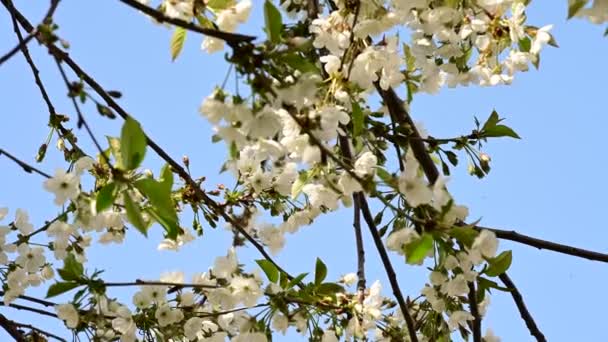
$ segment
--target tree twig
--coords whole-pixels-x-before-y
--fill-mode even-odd
[[[206,28],[199,26],[187,21],[177,18],[170,17],[161,12],[154,9],[135,0],[120,0],[121,2],[150,16],[160,22],[169,23],[197,33],[223,40],[233,48],[242,42],[250,42],[256,39],[256,37],[234,33],[231,33],[214,29]]]
[[[518,309],[520,313],[521,317],[524,321],[531,335],[535,337],[538,342],[546,342],[546,339],[536,324],[534,319],[528,310],[525,304],[522,296],[516,286],[507,274],[503,272],[499,277],[505,286],[510,289],[511,294]]]
[[[601,253],[571,246],[540,239],[529,236],[513,231],[503,230],[478,226],[474,229],[481,230],[488,230],[494,232],[497,238],[508,240],[531,246],[536,248],[549,250],[560,253],[587,259],[590,260],[604,262],[608,262],[608,254]]]
[[[53,177],[49,175],[49,174],[43,171],[42,171],[35,167],[30,165],[23,161],[17,158],[5,150],[1,148],[0,149],[0,156],[4,155],[22,168],[25,172],[30,173],[36,173],[48,179]]]

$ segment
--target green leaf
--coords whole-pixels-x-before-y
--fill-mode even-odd
[[[520,51],[523,52],[529,52],[531,47],[531,41],[529,37],[525,37],[521,39],[520,39],[518,43]]]
[[[207,1],[206,2],[206,6],[216,11],[226,9],[234,4],[235,0],[209,0]]]
[[[162,183],[153,179],[145,178],[135,181],[135,187],[147,197],[151,204],[158,212],[162,216],[177,221],[177,215],[174,203],[171,197],[171,190],[167,185],[167,183]]]
[[[305,171],[305,172],[300,173],[298,177],[292,186],[291,193],[291,197],[292,199],[296,199],[298,197],[307,181],[309,177],[309,172]]]
[[[145,236],[147,237],[147,225],[144,219],[143,219],[141,211],[139,207],[133,200],[126,190],[123,193],[123,198],[126,211],[127,217],[130,223],[139,231]]]
[[[360,135],[364,130],[365,118],[362,110],[358,102],[353,100],[352,102],[351,100],[352,106],[352,113],[353,133],[353,137],[359,137]]]
[[[568,9],[568,14],[567,19],[570,19],[576,15],[580,9],[582,9],[588,2],[588,0],[575,0],[570,2]]]
[[[64,269],[76,275],[81,276],[84,274],[84,268],[82,264],[76,260],[74,254],[70,253],[64,260],[64,265],[63,269]]]
[[[327,268],[320,258],[316,258],[315,275],[315,285],[320,285],[326,277],[327,275]]]
[[[146,212],[165,229],[168,238],[175,240],[178,236],[180,232],[181,228],[179,227],[177,219],[169,218],[171,217],[164,216],[155,208],[146,208]]]
[[[290,289],[301,282],[308,274],[309,273],[304,273],[300,274],[294,278],[288,283],[286,288],[284,289]]]
[[[99,213],[110,207],[113,204],[117,194],[117,188],[116,183],[110,182],[100,189],[96,197],[96,212]]]
[[[296,53],[282,54],[280,60],[288,65],[292,68],[300,71],[303,73],[311,72],[316,73],[320,72],[316,65],[309,60],[309,59],[302,56]]]
[[[488,129],[497,125],[501,120],[496,110],[493,110],[489,118],[487,119],[482,128],[482,131],[484,131]]]
[[[478,287],[478,291],[480,291],[491,288],[506,292],[512,291],[508,288],[499,286],[498,283],[495,282],[486,278],[479,276],[477,277]]]
[[[264,6],[265,30],[267,34],[268,38],[271,42],[276,44],[280,43],[281,39],[282,27],[282,17],[280,11],[274,6],[270,0],[266,0]]]
[[[162,186],[163,186],[165,191],[171,192],[171,190],[173,186],[174,180],[173,173],[169,164],[165,164],[161,170],[159,181]]]
[[[376,167],[376,172],[379,178],[383,181],[389,186],[393,188],[397,188],[398,186],[397,182],[396,181],[392,175],[382,167]]]
[[[171,40],[170,44],[172,61],[176,61],[175,60],[179,55],[183,47],[187,34],[187,30],[181,27],[175,27],[175,30],[171,38]]]
[[[455,227],[449,230],[449,235],[455,238],[464,245],[468,247],[472,246],[473,243],[478,234],[476,230],[471,227]]]
[[[110,147],[110,150],[115,160],[115,167],[121,169],[123,168],[122,159],[122,155],[120,147],[121,146],[120,139],[113,137],[106,136],[108,143]]]
[[[316,290],[318,294],[326,296],[332,296],[336,294],[336,293],[340,293],[345,292],[344,288],[340,285],[335,283],[323,283],[319,285],[318,286]]]
[[[501,254],[494,258],[488,259],[489,267],[485,270],[485,274],[492,277],[497,276],[507,271],[511,264],[512,260],[512,251],[505,251],[501,253]]]
[[[129,117],[128,117],[123,125],[121,133],[120,145],[120,149],[122,156],[122,161],[123,167],[127,170],[134,170],[140,165],[144,158],[146,150],[146,137],[139,123],[135,120]]]
[[[489,128],[483,131],[483,133],[482,133],[484,137],[510,137],[518,139],[521,139],[519,135],[512,129],[509,127],[505,125],[496,125],[494,126]]]
[[[53,284],[49,287],[47,291],[46,298],[49,298],[54,297],[69,291],[81,285],[81,284],[74,282],[58,282],[54,284]]]
[[[264,272],[271,283],[276,283],[279,279],[279,272],[276,266],[271,262],[265,259],[258,259],[260,260],[256,260],[256,262]]]
[[[407,263],[412,264],[417,264],[421,262],[426,257],[428,253],[433,247],[433,236],[425,232],[421,237],[409,243],[405,247],[406,259]]]

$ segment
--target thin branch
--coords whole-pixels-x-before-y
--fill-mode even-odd
[[[22,305],[12,303],[7,305],[2,302],[0,302],[0,306],[6,306],[20,310],[28,311],[36,313],[42,315],[50,317],[58,318],[57,314],[43,310],[37,309]]]
[[[138,286],[167,286],[185,288],[208,288],[217,289],[219,286],[211,285],[200,284],[188,283],[164,282],[160,281],[147,281],[138,279],[133,282],[103,282],[104,286],[109,287],[115,287]]]
[[[25,172],[30,173],[36,173],[48,179],[53,177],[49,175],[49,174],[43,171],[42,171],[35,167],[28,164],[9,153],[5,150],[1,148],[0,149],[0,156],[4,155],[22,168]]]
[[[402,312],[407,326],[409,335],[411,342],[416,342],[418,341],[416,333],[414,320],[410,314],[406,303],[398,282],[397,277],[389,257],[373,219],[372,215],[366,200],[362,193],[357,193],[353,196],[357,198],[361,206],[364,219],[366,222],[372,236],[377,249],[379,253],[395,298],[396,298]]]
[[[35,36],[36,32],[34,31],[35,32],[31,33],[22,40],[18,42],[18,44],[10,50],[7,53],[0,57],[0,66],[11,58],[18,52],[21,50],[23,46],[28,44]]]
[[[475,285],[472,281],[468,283],[469,289],[468,297],[469,301],[469,305],[471,314],[474,318],[472,325],[473,338],[473,342],[482,342],[481,327],[481,317],[479,312],[476,292]]]
[[[363,295],[366,287],[365,264],[365,252],[361,228],[361,212],[359,200],[355,200],[353,205],[354,209],[353,227],[355,232],[356,245],[357,253],[357,272],[358,280],[357,287],[359,294],[359,299],[361,303],[363,300]]]
[[[522,296],[516,286],[507,274],[503,272],[499,277],[505,286],[510,289],[511,294],[516,305],[520,313],[521,317],[524,321],[531,335],[535,337],[538,342],[546,342],[546,339],[543,334],[539,329],[534,320],[534,319],[528,310],[525,304]]]
[[[81,111],[77,101],[76,102],[75,96],[71,96],[71,100],[76,111],[78,120],[77,123],[77,127],[84,126],[86,131],[96,147],[101,157],[103,158],[107,165],[111,165],[109,158],[106,154],[95,136]],[[55,61],[67,89],[70,90],[70,83],[66,73],[59,59],[55,58]]]
[[[250,42],[256,39],[256,37],[234,33],[231,33],[214,29],[206,28],[199,26],[187,21],[177,18],[170,17],[161,12],[139,2],[135,0],[120,0],[121,2],[146,14],[157,20],[159,22],[169,23],[197,33],[223,40],[233,48],[242,42]]]
[[[22,331],[19,330],[17,325],[14,321],[7,319],[4,315],[0,314],[0,326],[12,337],[17,341],[21,342],[22,341],[26,341]]]
[[[57,303],[29,296],[25,295],[20,295],[16,298],[20,299],[38,304],[42,305],[46,307],[51,307],[57,305]],[[4,296],[5,292],[0,290],[0,296]]]
[[[39,71],[32,59],[26,44],[21,44],[21,50],[28,65],[29,65],[35,80],[35,82],[39,90],[51,116],[57,115],[55,109],[45,88],[39,75]],[[14,32],[17,36],[20,43],[24,40],[18,25],[18,21],[23,26],[22,19],[28,20],[19,13],[10,0],[1,0],[4,6],[6,7],[10,14],[12,19]],[[25,28],[28,34],[32,34],[35,30],[28,21],[28,27]],[[36,38],[40,41],[41,39],[36,34]]]
[[[67,342],[67,340],[61,337],[51,333],[45,330],[41,329],[29,324],[14,322],[16,325],[22,328],[29,329],[41,335],[44,335],[48,337],[52,338],[58,341]]]
[[[494,232],[497,238],[513,241],[541,249],[549,250],[560,253],[587,259],[590,260],[604,262],[608,262],[608,254],[601,253],[593,251],[553,242],[532,237],[512,231],[476,226],[475,229],[480,230],[488,230]]]

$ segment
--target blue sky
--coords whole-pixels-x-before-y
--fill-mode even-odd
[[[521,136],[522,140],[494,140],[485,149],[492,157],[492,173],[482,181],[467,175],[465,162],[455,171],[449,186],[458,202],[468,205],[473,219],[482,218],[483,225],[517,231],[542,238],[600,251],[607,251],[608,231],[605,218],[607,185],[603,173],[608,164],[605,149],[607,69],[608,43],[602,35],[604,29],[579,20],[565,22],[567,0],[536,0],[528,11],[529,22],[538,26],[552,23],[560,49],[548,48],[543,54],[540,70],[519,75],[511,87],[444,89],[438,96],[422,95],[415,98],[411,109],[415,120],[422,121],[434,137],[449,137],[468,132],[473,126],[473,115],[483,120],[495,108]],[[208,188],[220,183],[233,184],[227,174],[218,174],[225,152],[223,144],[210,144],[211,128],[196,112],[200,103],[224,77],[228,67],[221,54],[207,55],[199,50],[201,36],[189,35],[183,53],[176,62],[171,63],[169,49],[170,31],[153,23],[117,1],[64,1],[56,14],[60,35],[71,43],[70,55],[107,89],[117,89],[123,93],[122,106],[141,122],[146,132],[177,159],[186,154],[190,157],[193,174],[206,176]],[[514,261],[509,273],[518,286],[539,326],[550,341],[608,341],[608,333],[603,327],[608,298],[605,294],[608,269],[605,265],[502,241],[500,249],[514,249]],[[146,239],[136,234],[129,234],[124,245],[95,247],[89,251],[90,265],[106,270],[105,279],[109,281],[125,281],[137,278],[157,278],[164,271],[183,270],[188,275],[208,269],[216,255],[224,254],[230,243],[230,235],[220,228],[215,230],[206,227],[205,236],[178,253],[158,252],[155,247],[161,238],[159,227]],[[0,128],[0,147],[32,163],[37,150],[48,134],[46,124],[47,112],[22,56],[18,55],[0,68],[0,101],[2,113]],[[355,271],[355,253],[350,210],[343,210],[319,219],[317,223],[288,238],[287,248],[276,258],[293,273],[312,271],[316,257],[321,257],[329,267],[329,277]],[[28,209],[36,227],[59,212],[52,202],[52,195],[43,191],[41,177],[27,174],[4,158],[0,158],[0,206]],[[509,295],[495,292],[484,327],[490,327],[505,341],[532,341]],[[35,44],[31,44],[32,53],[59,112],[74,115],[53,61],[44,50]],[[393,257],[404,293],[415,296],[426,280],[421,269],[405,266],[398,257]],[[119,135],[121,121],[109,121],[97,115],[94,107],[86,107],[86,115],[97,136]],[[380,279],[389,295],[390,290],[373,246],[370,242],[367,247],[368,280]],[[14,47],[15,41],[9,17],[0,10],[0,53]],[[55,329],[58,324],[0,306],[0,312],[13,319]],[[58,153],[52,146],[41,168],[50,172],[64,166]],[[38,21],[46,7],[16,0],[16,5]],[[145,166],[158,172],[162,164],[149,152]],[[248,247],[239,252],[243,261],[258,257],[255,251]],[[260,21],[256,19],[241,32],[259,31]],[[95,151],[83,131],[78,133],[91,154]],[[257,18],[262,7],[255,1]],[[34,289],[33,294],[45,293],[40,289]],[[298,340],[292,335],[285,340]]]

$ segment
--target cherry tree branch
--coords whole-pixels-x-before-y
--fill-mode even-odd
[[[2,56],[0,58],[0,66],[11,58],[22,49],[22,47],[26,45],[35,37],[36,31],[34,31],[26,36],[23,40],[19,41],[18,44]]]
[[[219,30],[201,27],[190,22],[177,18],[170,17],[159,11],[141,3],[135,0],[119,0],[123,3],[128,6],[136,9],[148,15],[158,21],[175,25],[191,31],[196,32],[211,37],[223,40],[233,48],[242,42],[250,42],[256,39],[256,37],[234,33],[231,33]]]
[[[54,339],[58,341],[67,342],[67,340],[61,337],[42,329],[41,329],[29,324],[14,322],[17,326],[22,328],[29,329],[41,335],[45,335],[46,336]]]
[[[0,314],[0,325],[9,335],[15,339],[15,341],[24,341],[26,340],[23,334],[23,332],[18,329],[18,327],[17,323],[11,320],[7,319],[4,315]]]
[[[18,165],[27,173],[36,173],[48,179],[53,177],[47,173],[35,167],[30,165],[23,161],[17,158],[5,150],[1,148],[0,149],[0,156],[4,155],[5,156],[12,161]]]
[[[560,253],[587,259],[593,261],[608,262],[608,254],[601,253],[571,246],[540,239],[522,234],[515,231],[503,230],[479,226],[476,226],[475,229],[480,230],[488,230],[494,232],[497,238],[508,240],[531,246],[536,248],[549,250]]]
[[[416,342],[418,341],[415,328],[415,322],[410,314],[405,300],[400,288],[397,277],[389,257],[373,219],[370,209],[362,193],[353,194],[358,198],[362,211],[363,217],[366,222],[380,256],[391,286],[394,295],[400,307],[407,325],[409,335],[411,342]]]
[[[103,285],[107,287],[116,287],[139,286],[168,286],[182,288],[209,288],[216,289],[220,287],[213,285],[198,284],[190,283],[165,282],[161,281],[149,281],[137,279],[133,282],[104,282]]]
[[[534,319],[528,310],[521,294],[513,282],[507,274],[503,272],[499,277],[505,286],[510,289],[511,294],[517,306],[521,316],[525,323],[531,335],[535,337],[538,342],[546,342],[546,339],[536,324]]]
[[[479,311],[475,286],[473,282],[468,283],[469,288],[468,297],[471,314],[474,318],[472,325],[473,338],[473,342],[482,342],[481,327],[481,317]]]

